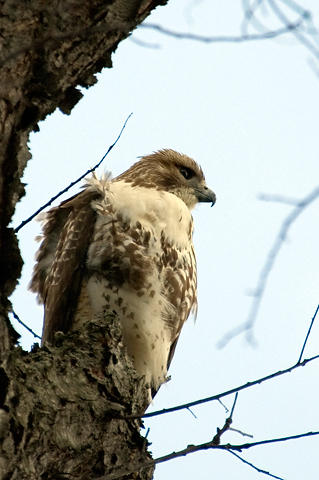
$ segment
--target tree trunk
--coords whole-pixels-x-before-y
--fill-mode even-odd
[[[147,450],[147,442],[139,433],[142,421],[119,418],[130,414],[137,415],[144,411],[148,401],[144,378],[139,378],[122,344],[120,324],[118,318],[104,317],[87,324],[75,333],[64,335],[60,332],[56,334],[55,346],[36,347],[28,354],[19,348],[13,349],[3,363],[1,371],[1,392],[0,441],[2,445],[0,451],[0,478],[25,480],[50,479],[93,479],[146,461],[151,458]],[[153,467],[134,473],[129,478],[148,480],[152,478]]]
[[[166,0],[53,0],[49,2],[13,0],[1,1],[0,24],[1,37],[0,54],[0,352],[2,364],[0,371],[0,479],[92,479],[149,459],[145,441],[139,434],[140,422],[120,419],[121,415],[143,413],[147,405],[147,396],[143,380],[138,377],[122,344],[118,319],[113,317],[99,318],[72,335],[57,334],[55,345],[27,353],[15,346],[18,336],[11,326],[7,315],[11,305],[8,299],[15,287],[23,265],[14,229],[8,228],[17,202],[25,193],[20,179],[30,155],[27,145],[29,132],[38,130],[37,123],[58,108],[68,115],[82,95],[77,86],[88,87],[96,83],[95,74],[105,67],[112,67],[111,55],[119,43],[160,4],[165,4]],[[152,479],[152,468],[133,473],[131,479]]]

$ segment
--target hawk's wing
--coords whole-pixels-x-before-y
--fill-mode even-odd
[[[164,294],[168,301],[174,308],[174,317],[166,319],[172,333],[171,345],[167,361],[167,369],[169,369],[182,328],[192,311],[196,318],[197,310],[197,285],[196,258],[193,243],[190,235],[190,240],[188,248],[181,250],[169,245],[164,246],[164,264],[166,265],[164,277]]]
[[[98,192],[87,189],[64,202],[58,207],[54,208],[48,212],[46,222],[44,226],[44,239],[38,252],[37,263],[31,283],[31,289],[39,294],[40,301],[45,304],[45,312],[42,342],[53,340],[55,331],[68,332],[72,323],[72,318],[75,311],[85,269],[86,255],[88,247],[94,228],[96,214],[91,206],[91,201],[99,196]]]

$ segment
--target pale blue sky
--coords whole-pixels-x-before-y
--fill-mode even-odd
[[[114,68],[98,75],[98,84],[84,93],[84,97],[68,117],[56,112],[40,124],[40,132],[31,136],[30,146],[33,157],[26,170],[27,195],[18,207],[14,222],[15,226],[90,167],[96,164],[116,138],[127,116],[133,112],[121,139],[105,161],[101,169],[111,170],[115,176],[125,170],[140,156],[161,148],[172,148],[192,156],[203,167],[208,185],[217,193],[217,204],[212,208],[201,204],[194,212],[199,284],[199,309],[196,324],[191,320],[185,325],[170,371],[173,380],[160,390],[151,409],[161,409],[216,394],[296,363],[311,319],[318,303],[319,267],[318,251],[319,235],[319,200],[311,205],[293,225],[271,273],[254,330],[256,346],[248,345],[243,335],[236,337],[223,349],[218,349],[217,344],[224,334],[247,319],[251,298],[248,294],[256,285],[259,273],[282,222],[291,210],[292,206],[257,200],[258,193],[278,194],[301,199],[319,184],[319,79],[311,65],[315,62],[309,51],[290,35],[274,39],[237,44],[229,43],[205,44],[187,40],[178,40],[140,27],[132,36],[161,48],[143,48],[129,39],[122,43],[113,57]],[[253,441],[319,430],[318,405],[318,361],[294,372],[240,393],[234,415],[233,427],[255,436]],[[203,35],[239,35],[243,15],[240,1],[184,1],[170,0],[167,6],[157,8],[147,21],[175,30]],[[155,457],[195,444],[210,441],[227,416],[222,406],[216,402],[192,409],[198,418],[185,411],[154,418],[145,422]],[[243,457],[257,466],[287,480],[313,480],[319,475],[318,436],[279,444],[259,447],[243,453]],[[253,480],[264,477],[226,452],[205,451],[156,467],[155,480],[172,479],[201,480],[213,478],[232,480]],[[25,264],[19,288],[12,298],[15,310],[26,323],[39,334],[42,328],[42,308],[36,305],[35,296],[27,291],[37,246],[33,238],[40,233],[39,224],[33,222],[18,232]],[[319,319],[315,325],[305,352],[305,358],[318,354]],[[269,10],[258,16],[271,30],[281,26]],[[229,431],[223,438],[224,443],[243,443],[249,439]],[[319,5],[315,0],[301,3],[313,12],[315,24],[319,25]],[[34,338],[14,322],[22,337],[22,345],[28,349]],[[222,400],[231,409],[233,396]],[[67,196],[79,190],[76,186]]]

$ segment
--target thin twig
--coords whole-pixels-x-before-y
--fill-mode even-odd
[[[246,437],[253,438],[253,435],[246,433],[238,429],[236,429],[232,427],[231,428],[230,426],[229,431],[233,431],[237,433],[238,433],[244,437]]]
[[[140,39],[139,39],[133,35],[131,35],[128,39],[137,45],[140,46],[144,48],[155,49],[160,49],[161,47],[161,45],[157,43],[152,43],[144,41]]]
[[[244,459],[239,455],[231,450],[228,450],[229,452],[230,453],[240,460],[245,464],[246,464],[256,470],[257,472],[262,473],[278,480],[285,480],[281,477],[277,477],[279,476],[274,475],[269,472],[262,469],[261,469],[253,464]]]
[[[21,222],[19,226],[15,228],[15,234],[28,223],[42,211],[49,206],[58,198],[65,193],[72,187],[81,181],[86,176],[91,173],[99,167],[109,153],[117,143],[120,138],[125,127],[129,119],[133,113],[131,113],[126,119],[122,128],[117,138],[114,143],[110,146],[105,154],[99,162],[92,168],[88,170],[76,180],[72,182],[65,188],[52,198],[29,217],[25,220]]]
[[[12,308],[11,307],[11,312],[14,318],[27,330],[36,338],[37,338],[41,340],[41,337],[38,335],[29,327],[22,321]]]
[[[235,395],[235,397],[231,411],[230,417],[232,418],[233,416],[234,410],[238,397],[238,390]]]
[[[277,37],[291,32],[299,28],[304,20],[303,14],[300,19],[294,23],[289,24],[282,28],[265,32],[262,34],[250,34],[238,36],[204,36],[196,34],[179,32],[174,31],[157,24],[148,23],[144,23],[139,25],[138,29],[143,28],[155,30],[163,34],[173,37],[177,39],[186,39],[194,41],[198,41],[204,43],[210,44],[211,43],[241,43],[251,41],[265,40]]]
[[[259,193],[257,196],[258,199],[267,202],[276,202],[294,206],[296,207],[300,204],[300,200],[295,198],[277,194],[271,194]]]
[[[298,363],[300,363],[306,346],[311,330],[315,320],[317,314],[319,309],[319,305],[318,305],[314,315],[311,321],[306,337],[304,342],[303,345],[300,355],[299,360],[298,358]]]
[[[251,342],[253,341],[253,337],[252,330],[258,313],[269,276],[281,248],[287,236],[289,230],[291,226],[303,211],[315,200],[319,197],[319,187],[317,187],[302,200],[297,205],[286,218],[283,222],[272,246],[267,256],[263,267],[260,272],[258,282],[253,294],[253,298],[247,320],[230,331],[218,342],[219,348],[223,348],[231,339],[243,332],[246,331],[247,340]]]
[[[308,432],[289,436],[263,440],[254,442],[247,443],[239,445],[220,445],[221,448],[223,448],[231,450],[240,451],[251,448],[257,446],[276,443],[280,443],[285,441],[294,440],[311,436],[315,436],[319,435],[319,431],[314,431],[316,432]]]

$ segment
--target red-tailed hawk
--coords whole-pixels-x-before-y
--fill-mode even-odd
[[[202,170],[192,158],[172,150],[163,150],[144,157],[125,172],[112,180],[106,176],[100,179],[95,175],[88,179],[83,191],[50,210],[46,215],[43,227],[43,240],[38,252],[31,287],[45,307],[42,342],[52,342],[55,332],[75,330],[79,326],[101,312],[117,312],[121,322],[124,342],[139,374],[145,377],[147,386],[154,392],[167,380],[167,370],[171,362],[181,330],[191,311],[197,312],[197,290],[196,259],[192,241],[193,221],[190,211],[199,202],[215,203],[216,195],[206,185]]]

